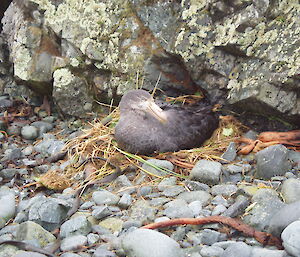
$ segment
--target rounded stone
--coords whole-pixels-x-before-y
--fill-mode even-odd
[[[222,170],[222,166],[219,162],[206,160],[199,160],[193,168],[190,174],[190,179],[213,185],[218,183],[220,179],[220,175]]]
[[[288,160],[288,150],[285,146],[278,144],[277,145],[273,145],[266,148],[256,153],[257,168],[257,172],[256,175],[258,178],[265,179],[269,179],[274,176],[280,175],[284,175],[289,169],[290,168],[290,164]]]
[[[80,235],[76,235],[74,236],[68,237],[62,240],[61,243],[60,247],[62,251],[70,251],[78,249],[82,247],[87,244],[88,241],[86,236]]]
[[[295,256],[300,256],[300,221],[296,221],[292,223],[285,228],[281,235],[281,237],[283,241],[283,245],[285,249],[290,255]]]
[[[269,233],[274,234],[272,235],[280,236],[281,232],[290,224],[300,218],[300,201],[298,201],[286,205],[284,206],[272,216],[272,217],[269,224]]]
[[[39,131],[38,130],[35,126],[31,126],[30,125],[22,127],[21,132],[21,136],[25,139],[29,140],[33,140],[37,138],[38,136]]]
[[[284,199],[286,203],[291,203],[300,200],[300,181],[299,179],[291,178],[283,182],[282,188],[281,192]]]
[[[137,229],[132,232],[127,234],[122,241],[122,246],[124,250],[128,257],[132,257],[136,256],[143,257],[182,257],[181,250],[179,244],[174,240],[162,233],[153,230],[145,229]]]

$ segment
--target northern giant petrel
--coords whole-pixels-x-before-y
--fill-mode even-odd
[[[120,109],[120,119],[115,128],[115,137],[118,144],[121,148],[131,153],[148,154],[156,152],[168,152],[199,147],[204,141],[210,137],[218,125],[218,120],[208,104],[204,104],[197,106],[190,107],[184,106],[168,106],[160,108],[154,101],[151,95],[147,92],[143,90],[131,90],[124,95],[121,100],[119,105]]]

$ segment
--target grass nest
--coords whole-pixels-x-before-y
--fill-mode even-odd
[[[39,181],[43,181],[43,185],[55,190],[55,180],[57,181],[58,189],[62,190],[62,185],[77,187],[82,187],[94,180],[100,179],[108,175],[112,174],[116,169],[109,164],[111,163],[123,169],[132,164],[142,170],[141,163],[147,163],[147,160],[153,158],[171,161],[175,165],[175,170],[171,171],[149,164],[155,168],[166,173],[166,175],[172,175],[182,178],[186,178],[196,162],[200,159],[215,160],[222,160],[221,155],[226,149],[229,143],[240,137],[246,128],[232,116],[221,116],[218,129],[214,133],[211,138],[204,143],[201,147],[188,150],[183,150],[173,153],[161,153],[151,156],[145,156],[132,154],[119,149],[117,144],[113,137],[115,125],[119,118],[119,109],[115,108],[106,118],[89,123],[90,127],[82,131],[81,135],[71,140],[67,143],[65,148],[68,152],[68,160],[70,164],[65,170],[60,172],[60,174],[52,172],[51,176],[45,174],[46,178],[41,177]],[[154,174],[149,174],[149,181],[157,181]],[[82,165],[83,160],[90,159],[91,161],[89,165]],[[48,183],[50,187],[47,184],[47,180],[50,176],[53,180]],[[98,157],[105,158],[107,161],[96,159]],[[55,179],[55,174],[58,174],[57,179]],[[61,182],[63,176],[63,183]]]

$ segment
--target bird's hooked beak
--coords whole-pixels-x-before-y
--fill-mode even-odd
[[[147,101],[147,109],[148,113],[154,117],[162,123],[166,123],[167,121],[167,117],[164,111],[163,111],[152,99]]]

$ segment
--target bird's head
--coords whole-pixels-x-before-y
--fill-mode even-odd
[[[147,91],[143,90],[130,90],[123,96],[119,104],[121,115],[127,113],[132,112],[136,112],[137,116],[139,114],[150,115],[158,120],[163,123],[167,122],[167,117],[164,111],[155,103],[153,98],[152,97]]]

